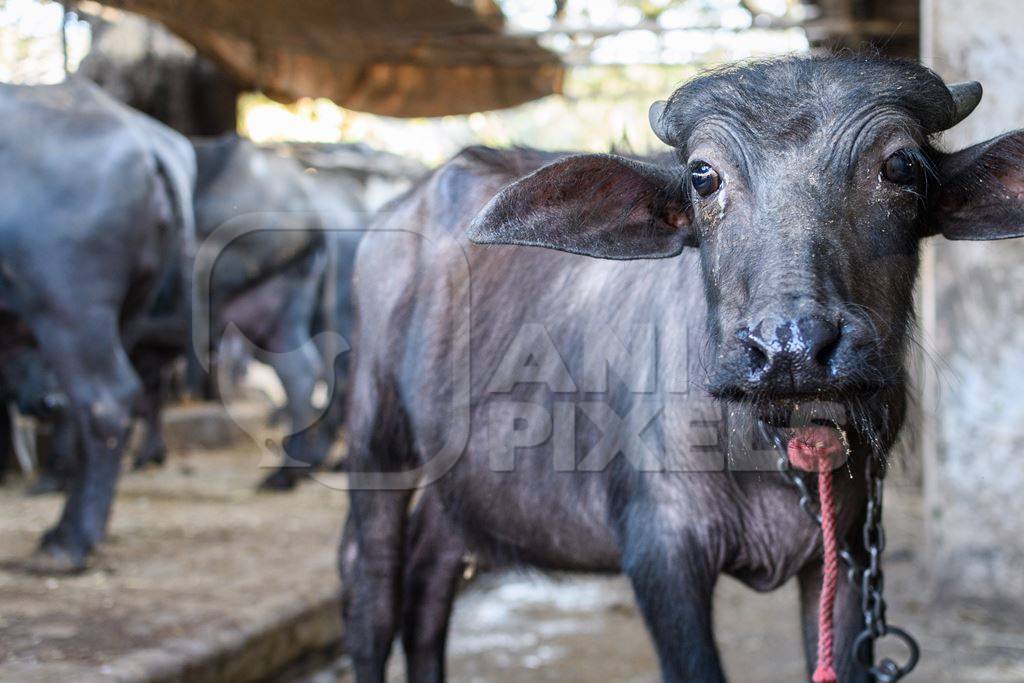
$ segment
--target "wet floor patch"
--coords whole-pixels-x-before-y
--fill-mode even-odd
[[[655,681],[658,677],[656,659],[634,604],[631,589],[623,578],[541,574],[530,572],[506,572],[481,576],[465,589],[456,602],[449,639],[447,666],[451,683],[587,683],[600,680],[626,683]],[[400,645],[396,648],[389,674],[389,681],[405,681]],[[309,683],[324,683],[338,679],[337,670],[309,679]],[[339,677],[345,683],[352,681],[351,673]]]
[[[461,598],[454,613],[449,660],[452,678],[467,683],[502,681],[513,683],[536,681],[588,682],[597,680],[622,681],[651,681],[657,678],[656,661],[627,583],[621,578],[554,576],[531,574],[496,575],[484,578]]]

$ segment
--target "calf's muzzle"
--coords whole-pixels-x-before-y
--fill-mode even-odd
[[[818,393],[829,389],[832,383],[845,369],[838,352],[844,334],[841,325],[822,316],[815,315],[792,319],[764,319],[752,327],[743,327],[734,334],[746,354],[743,383],[751,389],[770,394]]]

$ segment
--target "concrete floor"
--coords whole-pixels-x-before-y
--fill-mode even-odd
[[[295,653],[329,649],[339,633],[335,599],[338,588],[333,556],[347,501],[343,493],[313,481],[284,496],[256,493],[255,485],[264,472],[252,447],[175,452],[168,467],[124,476],[109,540],[88,572],[74,577],[40,577],[24,570],[40,533],[57,517],[60,498],[26,498],[15,482],[0,488],[0,681],[219,680],[270,680],[347,681],[343,667],[327,666],[313,676],[279,673]],[[481,577],[458,601],[450,644],[450,670],[453,683],[522,683],[657,680],[656,664],[627,586],[623,580],[519,573]],[[1024,615],[1002,606],[935,603],[916,565],[921,542],[919,500],[913,487],[889,486],[887,512],[890,541],[887,557],[890,620],[915,632],[923,646],[922,662],[914,681],[1024,682]],[[722,583],[716,601],[717,632],[730,680],[754,683],[801,681],[804,674],[797,634],[796,597],[792,585],[772,595],[758,595],[729,580]],[[402,667],[395,657],[395,681]]]

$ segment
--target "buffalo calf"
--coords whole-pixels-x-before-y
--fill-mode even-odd
[[[410,681],[442,680],[445,630],[463,547],[494,561],[579,571],[626,572],[655,645],[665,682],[723,680],[711,626],[711,595],[722,572],[760,590],[774,589],[794,576],[801,584],[808,665],[814,667],[821,550],[820,531],[799,506],[797,493],[776,470],[772,434],[788,440],[798,419],[818,416],[842,427],[849,442],[849,475],[836,476],[837,530],[856,550],[865,508],[864,461],[886,456],[902,423],[905,403],[904,356],[912,314],[911,299],[922,238],[997,239],[1024,235],[1024,132],[1010,133],[959,152],[940,152],[932,138],[968,115],[982,95],[978,83],[948,86],[920,64],[857,57],[814,57],[752,63],[702,75],[651,108],[651,125],[673,153],[654,159],[475,149],[465,151],[388,209],[365,239],[357,261],[357,317],[348,424],[351,507],[339,557],[345,592],[346,637],[360,683],[382,680],[394,636],[401,628]],[[835,654],[841,681],[865,681],[867,675],[850,656],[853,640],[863,627],[858,591],[843,580],[837,597]],[[415,486],[426,489],[414,524],[407,513]]]

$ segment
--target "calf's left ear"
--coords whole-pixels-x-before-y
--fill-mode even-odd
[[[504,188],[479,213],[468,230],[470,241],[483,244],[508,244],[542,247],[600,258],[620,260],[662,258],[678,255],[684,247],[695,244],[686,197],[679,174],[651,164],[613,155],[595,154],[566,157],[547,165]]]
[[[1018,130],[942,157],[936,166],[942,187],[930,217],[929,234],[941,234],[950,240],[993,240],[1020,237],[1024,236],[1024,130]]]

